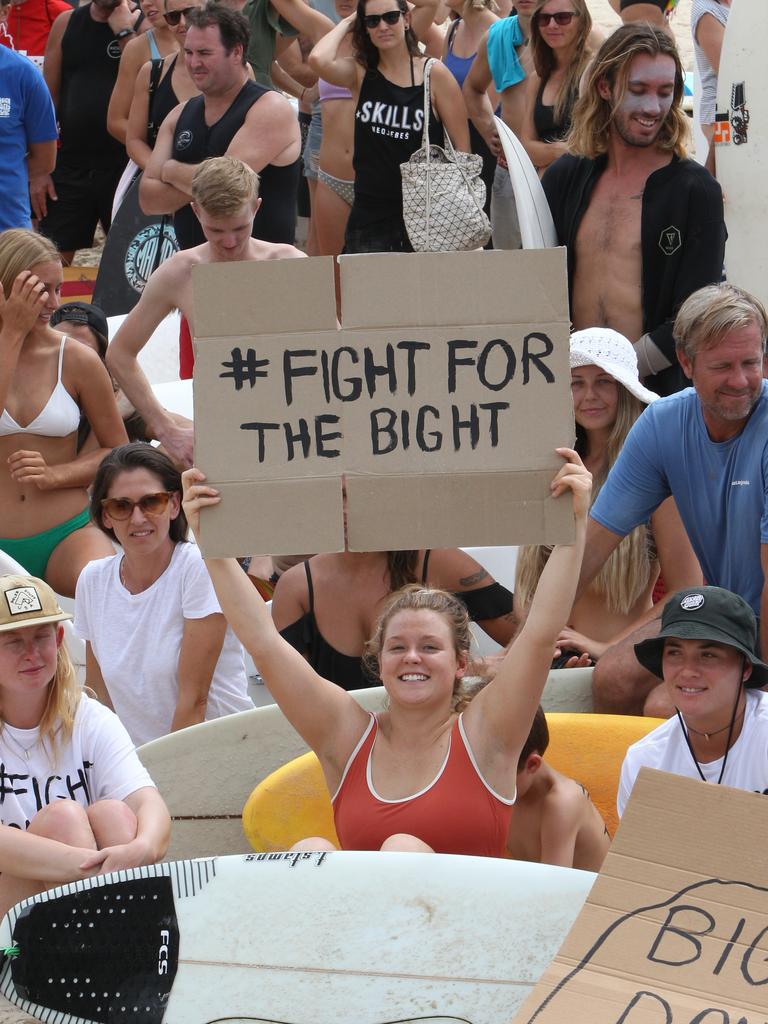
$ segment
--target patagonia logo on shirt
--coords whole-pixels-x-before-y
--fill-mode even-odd
[[[750,481],[743,479],[739,479],[731,481],[731,487],[744,486],[750,486]]]

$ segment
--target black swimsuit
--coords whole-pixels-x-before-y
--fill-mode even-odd
[[[152,62],[148,124],[148,144],[153,148],[162,122],[167,116],[179,103],[173,88],[172,79],[178,56],[174,57],[164,76],[162,73],[163,59]],[[155,74],[163,75],[155,80],[153,87],[153,82]]]
[[[304,561],[304,566],[308,584],[309,611],[298,620],[281,631],[281,635],[297,650],[308,657],[309,662],[318,674],[334,682],[347,691],[365,688],[379,683],[378,679],[371,679],[366,675],[361,657],[346,655],[336,650],[320,633],[314,614],[314,590],[309,561]],[[512,593],[496,581],[487,586],[454,594],[466,607],[471,621],[475,621],[496,618],[512,611],[513,601]],[[426,551],[422,573],[421,583],[426,584],[430,551]]]
[[[539,140],[546,143],[550,143],[562,140],[568,132],[571,122],[571,113],[570,108],[566,109],[561,120],[557,121],[555,117],[555,106],[544,105],[542,98],[546,83],[542,82],[538,91],[535,102],[533,114],[534,127]]]

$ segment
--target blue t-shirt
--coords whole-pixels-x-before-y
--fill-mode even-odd
[[[516,15],[507,18],[499,19],[490,26],[487,35],[487,50],[488,62],[496,90],[500,92],[524,80],[526,76],[517,53],[517,47],[522,46],[525,40],[519,25],[519,20]]]
[[[727,441],[718,443],[709,438],[696,392],[692,387],[651,404],[636,421],[590,512],[591,516],[603,526],[622,537],[647,520],[653,511],[672,494],[707,583],[728,589],[742,596],[759,616],[763,577],[760,545],[768,543],[768,381],[763,381],[760,399],[741,433]]]
[[[0,229],[31,227],[26,155],[30,144],[57,139],[56,117],[51,97],[41,73],[29,59],[0,45],[0,155]]]

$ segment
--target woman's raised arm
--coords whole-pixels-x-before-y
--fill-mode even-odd
[[[345,87],[353,91],[358,89],[363,70],[362,66],[351,56],[339,57],[338,52],[342,42],[348,33],[352,31],[356,15],[355,13],[343,19],[316,44],[309,55],[308,62],[313,71],[322,79],[340,87]]]
[[[261,596],[234,559],[206,558],[205,562],[223,612],[238,638],[252,657],[276,701],[289,721],[321,759],[343,766],[368,723],[368,715],[347,692],[317,674],[302,656],[281,637]],[[218,504],[221,499],[216,489],[204,484],[205,476],[195,467],[183,473],[184,496],[183,507],[192,530],[198,536],[200,509]]]
[[[557,545],[553,550],[540,578],[527,618],[492,681],[471,703],[465,714],[465,722],[472,744],[516,759],[527,737],[546,682],[556,640],[571,613],[583,554],[591,492],[591,476],[574,450],[560,447],[557,451],[567,461],[552,481],[551,492],[554,498],[571,491],[576,534],[573,544]]]

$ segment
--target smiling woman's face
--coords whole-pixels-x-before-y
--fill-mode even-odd
[[[379,659],[381,678],[391,699],[406,703],[418,703],[435,698],[450,699],[457,681],[466,671],[466,657],[457,655],[453,633],[449,621],[435,610],[402,610],[393,616],[387,626]]]

